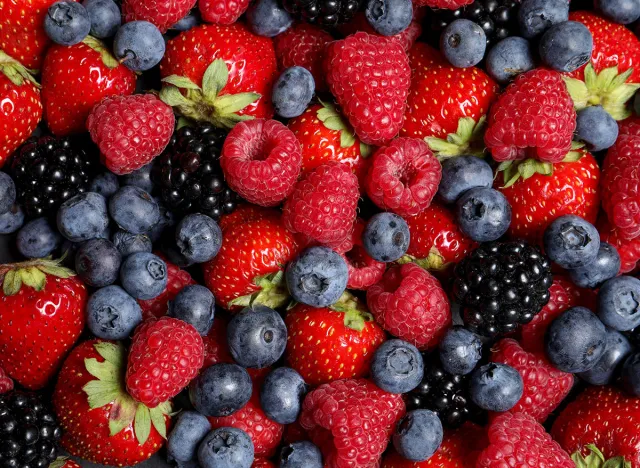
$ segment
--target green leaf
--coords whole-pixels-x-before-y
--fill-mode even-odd
[[[100,381],[107,382],[120,382],[120,369],[111,363],[109,362],[99,362],[94,358],[87,358],[85,361],[85,367],[89,373]]]
[[[30,267],[17,270],[22,279],[23,284],[36,290],[37,291],[42,291],[46,283],[46,275],[39,270],[38,268],[34,267]]]
[[[46,274],[60,278],[67,278],[75,276],[75,272],[65,267],[58,265],[43,264],[38,266],[39,269]]]
[[[218,115],[226,116],[229,114],[233,114],[241,110],[260,99],[261,95],[257,93],[248,92],[246,93],[242,93],[226,95],[218,97],[215,102],[215,108]]]
[[[603,107],[615,120],[623,120],[631,115],[631,111],[627,108],[627,103],[640,87],[640,84],[624,84],[612,90],[609,94],[605,96],[602,102]]]
[[[226,63],[221,59],[216,59],[209,65],[204,74],[202,81],[202,88],[205,98],[211,102],[215,101],[221,91],[226,85],[228,81],[228,71]]]
[[[192,124],[190,120],[184,117],[179,117],[177,121],[177,125],[176,129],[178,130],[184,127],[188,126],[192,126]]]
[[[124,347],[121,343],[99,342],[94,345],[94,347],[98,353],[106,362],[110,363],[119,368],[123,368],[125,362],[126,354]]]
[[[179,89],[173,86],[164,86],[160,92],[159,97],[164,103],[172,107],[188,107],[193,105],[193,102],[189,100],[181,93]]]
[[[3,293],[7,296],[12,296],[18,293],[22,285],[22,281],[21,276],[16,270],[9,270],[5,275],[3,283]]]
[[[576,468],[588,468],[587,463],[579,452],[577,452],[573,454],[572,453],[571,458],[574,463]]]
[[[568,91],[574,103],[574,107],[578,110],[584,109],[587,105],[589,97],[589,91],[585,83],[580,80],[573,78],[562,76],[563,79],[566,85]]]
[[[355,143],[356,139],[354,135],[346,130],[342,130],[340,133],[340,144],[342,148],[347,148],[353,146]]]
[[[612,80],[611,85],[611,89],[617,88],[618,87],[624,84],[631,75],[633,71],[633,68],[631,67],[623,73],[619,75],[618,75]],[[617,72],[617,67],[613,67],[616,69],[616,74]]]
[[[372,146],[369,145],[362,142],[360,144],[360,153],[362,158],[364,159],[368,158],[371,154],[373,149]]]
[[[584,70],[585,86],[589,89],[595,89],[597,85],[597,75],[591,62],[589,62]]]
[[[143,405],[136,402],[128,395],[124,393],[121,393],[111,408],[109,416],[109,423],[110,435],[113,436],[119,433],[124,429],[130,426],[133,422],[136,416],[138,407]]]
[[[473,118],[467,117],[463,117],[458,120],[458,124],[456,133],[460,138],[464,142],[470,142],[476,123]]]
[[[62,468],[67,461],[68,459],[68,457],[58,457],[57,459],[50,464],[48,468]]]
[[[506,170],[511,166],[512,166],[514,162],[510,160],[508,161],[504,161],[499,164],[496,170],[498,171],[496,172],[501,172]]]
[[[166,426],[165,415],[162,410],[157,407],[149,410],[150,414],[150,418],[153,425],[157,432],[165,439],[167,438],[166,430]]]
[[[134,429],[136,437],[140,445],[144,445],[148,439],[150,434],[151,426],[151,422],[149,410],[146,406],[142,404],[138,404],[138,406],[135,415]]]
[[[186,89],[201,90],[199,86],[188,78],[176,75],[171,75],[161,80],[162,82],[167,83],[182,89]]]
[[[364,329],[365,325],[365,320],[357,310],[347,310],[344,314],[344,318],[343,322],[346,327],[360,332]]]
[[[341,118],[340,114],[337,111],[333,105],[326,103],[321,101],[322,107],[318,110],[316,114],[318,119],[323,122],[330,118],[335,117]],[[345,128],[347,126],[343,124]]]
[[[326,118],[323,122],[324,126],[329,129],[336,131],[341,131],[346,129],[346,127],[344,123],[341,118],[337,115]]]
[[[611,89],[611,86],[613,82],[618,75],[618,71],[617,66],[604,69],[598,74],[596,87],[598,91],[607,92]]]
[[[82,42],[86,45],[90,47],[101,55],[102,60],[105,66],[112,69],[118,67],[119,63],[116,59],[107,48],[104,43],[97,39],[91,36],[87,36]]]
[[[536,164],[535,160],[529,159],[522,163],[518,166],[518,170],[521,175],[524,179],[528,179],[536,173]]]
[[[120,382],[95,380],[92,380],[83,386],[83,391],[87,394],[88,404],[91,409],[100,408],[115,401],[121,393],[121,387]]]

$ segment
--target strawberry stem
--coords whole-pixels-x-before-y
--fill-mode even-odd
[[[23,284],[33,288],[38,292],[45,288],[47,275],[54,276],[60,278],[68,278],[75,275],[75,272],[61,265],[64,257],[56,260],[48,258],[28,260],[24,262],[12,263],[0,265],[0,280],[3,284],[3,291],[6,296],[11,296],[18,293]]]

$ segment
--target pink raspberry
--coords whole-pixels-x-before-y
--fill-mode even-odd
[[[13,390],[14,386],[12,379],[6,374],[4,370],[0,366],[0,394],[6,393],[12,390]]]
[[[248,8],[250,0],[199,0],[198,5],[202,18],[205,22],[220,25],[229,25],[235,23],[238,19]]]
[[[364,220],[358,218],[355,223],[353,232],[351,238],[350,246],[342,254],[341,250],[337,250],[342,256],[347,264],[349,276],[347,286],[350,289],[354,289],[365,290],[379,281],[382,277],[386,269],[386,264],[375,260],[367,254],[364,248],[362,240],[362,234],[366,224]]]

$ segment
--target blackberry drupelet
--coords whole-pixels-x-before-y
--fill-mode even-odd
[[[521,241],[483,243],[455,267],[454,297],[463,308],[463,319],[467,327],[478,334],[491,337],[512,332],[520,325],[530,322],[549,300],[549,288],[553,281],[549,259],[535,247]]]
[[[221,149],[227,132],[217,128],[208,123],[199,123],[194,127],[185,126],[175,131],[169,144],[163,153],[156,159],[152,172],[152,179],[162,190],[161,195],[168,209],[182,213],[199,212],[217,219],[223,214],[232,212],[240,199],[226,184],[219,161]]]
[[[362,0],[282,0],[284,8],[297,19],[305,22],[317,24],[324,27],[334,27],[338,25],[346,23],[351,20],[362,5]]]
[[[47,468],[56,458],[58,454],[57,444],[62,434],[61,429],[52,410],[45,405],[37,394],[13,391],[0,396],[0,465],[4,467],[36,468]]]
[[[32,218],[55,215],[59,206],[68,199],[78,194],[88,190],[91,178],[99,166],[97,150],[90,141],[82,137],[66,138],[56,138],[52,136],[44,136],[39,138],[31,137],[15,153],[10,167],[10,171],[16,185],[18,200],[23,207],[27,217]]]

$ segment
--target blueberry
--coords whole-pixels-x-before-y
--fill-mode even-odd
[[[140,72],[148,70],[159,64],[165,54],[165,42],[161,33],[155,25],[147,21],[132,21],[121,26],[115,36],[113,47],[115,57],[122,63],[133,71]]]
[[[438,197],[445,203],[450,204],[455,203],[458,198],[465,192],[470,189],[478,187],[483,187],[490,188],[493,184],[493,171],[487,162],[477,157],[471,156],[459,156],[446,159],[442,164],[442,177],[438,189]]]
[[[151,174],[153,163],[149,163],[128,174],[121,176],[120,179],[121,185],[126,186],[128,185],[137,187],[151,194],[154,188],[154,184],[151,178]]]
[[[261,305],[255,305],[251,307],[246,307],[239,313],[235,314],[229,323],[227,330],[227,339],[230,353],[235,361],[243,367],[256,368],[264,368],[272,365],[282,356],[286,348],[287,334],[287,328],[278,312],[268,307]]]
[[[290,28],[293,22],[293,20],[289,13],[285,10],[277,0],[258,0],[250,6],[246,14],[247,21],[252,31],[258,35],[268,37],[274,37]]]
[[[640,280],[630,276],[620,276],[611,279],[605,282],[598,292],[598,315],[604,324],[618,331],[626,331],[640,326]]]
[[[22,209],[20,205],[15,205],[4,213],[0,215],[0,234],[11,234],[15,232],[23,226],[25,217]]]
[[[110,197],[117,192],[120,187],[117,175],[107,171],[100,174],[95,177],[91,182],[89,189],[89,191],[98,193],[108,199]]]
[[[16,242],[18,251],[25,257],[30,258],[41,258],[46,257],[62,244],[62,239],[59,234],[46,218],[37,218],[25,224],[18,232]]]
[[[148,234],[152,241],[153,242],[157,242],[168,227],[175,225],[176,221],[174,213],[167,209],[162,200],[158,197],[154,197],[159,207],[160,217],[159,221],[152,229]]]
[[[59,1],[50,6],[44,19],[44,29],[48,37],[55,43],[66,46],[71,46],[79,43],[85,39],[89,33],[91,28],[91,22],[88,11],[81,4],[70,1]]]
[[[585,372],[580,373],[579,376],[591,385],[607,385],[612,381],[619,366],[632,351],[633,347],[627,338],[619,332],[610,328],[607,328],[606,344],[605,351],[593,368]]]
[[[443,425],[435,412],[424,409],[417,409],[419,410],[410,411],[398,422],[396,430],[393,436],[393,444],[399,455],[408,460],[416,462],[428,460],[435,453],[442,443],[443,439]]]
[[[260,396],[261,407],[267,416],[272,420],[280,424],[291,424],[297,420],[301,410],[302,400],[308,389],[302,376],[296,371],[288,367],[278,367],[267,375],[262,386]]]
[[[286,267],[286,282],[290,293],[295,301],[315,307],[326,307],[336,302],[340,297],[346,288],[348,277],[348,268],[342,257],[331,249],[324,247],[312,247],[305,250]]]
[[[569,275],[571,279],[578,287],[585,288],[596,288],[606,281],[616,276],[620,268],[621,262],[618,252],[611,244],[601,241],[598,253],[594,261],[584,266],[569,271]]]
[[[539,48],[540,57],[545,64],[559,72],[572,72],[579,68],[590,60],[593,46],[593,38],[587,27],[581,23],[573,21],[567,21],[551,26],[543,35],[540,41]]]
[[[200,24],[201,21],[196,8],[188,14],[170,28],[179,31],[187,31]]]
[[[640,353],[638,352],[629,356],[625,361],[622,367],[621,379],[624,389],[630,394],[637,397],[640,397]]]
[[[565,269],[574,269],[585,266],[594,261],[598,255],[600,244],[600,238],[597,229],[584,219],[574,215],[564,215],[554,220],[545,230],[543,239],[545,251],[549,258]]]
[[[460,326],[456,326],[448,330],[442,339],[439,344],[439,354],[441,363],[444,370],[449,373],[455,375],[465,375],[471,373],[482,357],[482,343],[479,337],[472,332]]]
[[[115,246],[121,254],[123,258],[138,252],[151,252],[153,247],[151,240],[147,234],[133,234],[122,230],[118,230],[113,235],[112,239]]]
[[[119,286],[115,285],[111,285],[95,291],[89,299],[87,303],[87,325],[89,329],[96,337],[107,340],[123,340],[128,338],[133,332],[137,325],[142,322],[142,312],[138,302]]]
[[[167,285],[168,280],[166,263],[160,258],[153,254],[145,252],[138,252],[127,257],[122,264],[120,271],[120,280],[123,287],[130,295],[137,299],[148,300],[156,297],[164,291]]]
[[[181,462],[186,462],[196,459],[198,446],[204,438],[211,430],[211,426],[207,418],[201,414],[195,411],[184,411],[179,416],[167,440],[167,453],[170,461]]]
[[[200,335],[206,336],[210,330],[213,324],[215,308],[215,300],[211,291],[206,287],[199,285],[187,285],[179,292],[173,300],[169,302],[168,315],[190,324],[197,330]]]
[[[483,59],[486,48],[486,36],[484,31],[478,24],[466,19],[457,19],[449,24],[442,33],[440,39],[440,49],[445,57],[454,67],[465,68],[473,66],[477,64]]]
[[[97,238],[88,241],[82,244],[77,251],[75,258],[75,268],[78,275],[86,284],[96,287],[103,287],[112,284],[117,280],[122,259],[121,254],[112,242],[108,240]]]
[[[577,139],[584,142],[589,151],[600,151],[608,148],[614,144],[618,136],[618,125],[615,119],[606,111],[600,106],[589,106],[577,112],[576,131],[575,131]]]
[[[102,39],[113,37],[121,25],[121,11],[113,0],[84,0],[82,4],[88,13],[91,23],[91,35],[97,38]]]
[[[506,84],[520,74],[526,72],[535,68],[535,62],[529,41],[520,37],[512,36],[504,39],[491,48],[487,55],[486,62],[487,73],[498,82],[502,84]],[[453,158],[454,160],[459,158]]]
[[[7,174],[3,172],[0,172],[0,214],[6,213],[12,208],[15,203],[16,199],[16,188],[14,183],[11,177]]]
[[[456,204],[456,218],[461,230],[474,241],[481,242],[493,241],[499,239],[507,230],[511,222],[511,208],[505,196],[500,192],[491,188],[479,187],[468,190],[461,195]]]
[[[376,385],[387,392],[399,394],[409,392],[418,386],[422,379],[424,370],[424,365],[422,357],[419,351],[414,345],[399,339],[393,339],[385,342],[378,348],[374,354],[371,364],[371,375],[372,379]]]
[[[60,207],[57,214],[57,228],[64,237],[73,242],[80,242],[101,236],[107,228],[109,224],[106,199],[101,195],[93,192],[81,193],[65,201]]]
[[[640,3],[636,0],[595,0],[594,3],[597,10],[612,21],[619,24],[628,24],[632,23],[640,18]]]
[[[299,66],[294,66],[285,69],[276,80],[273,87],[272,96],[272,100],[274,107],[276,113],[282,117],[287,118],[292,118],[301,115],[305,110],[313,97],[315,90],[315,85],[314,78],[308,70]]]
[[[134,186],[123,186],[109,199],[109,213],[120,228],[134,234],[141,234],[149,232],[159,221],[160,217],[160,211],[157,202],[146,191]]]
[[[253,443],[248,434],[240,429],[229,427],[223,427],[214,430],[207,435],[201,443],[198,449],[198,460],[202,468],[250,468],[254,459],[254,448]]]
[[[396,261],[405,254],[409,246],[410,240],[410,233],[408,225],[403,218],[393,213],[385,212],[381,212],[371,217],[363,231],[362,238],[364,248],[368,255],[378,261],[386,263]]]
[[[498,363],[490,363],[475,370],[471,375],[469,386],[470,397],[475,404],[481,408],[490,411],[502,412],[507,411],[514,407],[523,395],[524,387],[522,378],[518,371],[509,365]]]
[[[411,0],[368,0],[365,12],[366,19],[376,32],[384,36],[393,36],[402,32],[409,26],[413,18],[413,6]]]
[[[322,454],[318,447],[309,441],[301,441],[288,444],[282,447],[279,456],[279,468],[323,468]]]
[[[545,347],[547,356],[554,366],[564,372],[575,373],[586,372],[595,366],[605,351],[607,336],[605,325],[589,309],[582,307],[573,307],[565,312],[553,321],[546,332],[545,341]]]
[[[176,243],[180,253],[191,263],[203,263],[208,261],[216,256],[222,244],[222,231],[216,222],[211,218],[203,214],[196,213],[185,216],[176,227]]]
[[[565,0],[523,0],[518,11],[518,22],[522,36],[526,38],[532,38],[541,34],[552,26],[567,21],[569,13],[569,1]]]
[[[221,363],[212,365],[201,372],[191,383],[189,389],[190,400],[195,409],[206,416],[215,417],[222,417],[231,415],[246,405],[252,395],[252,381],[246,370],[236,364]]]

